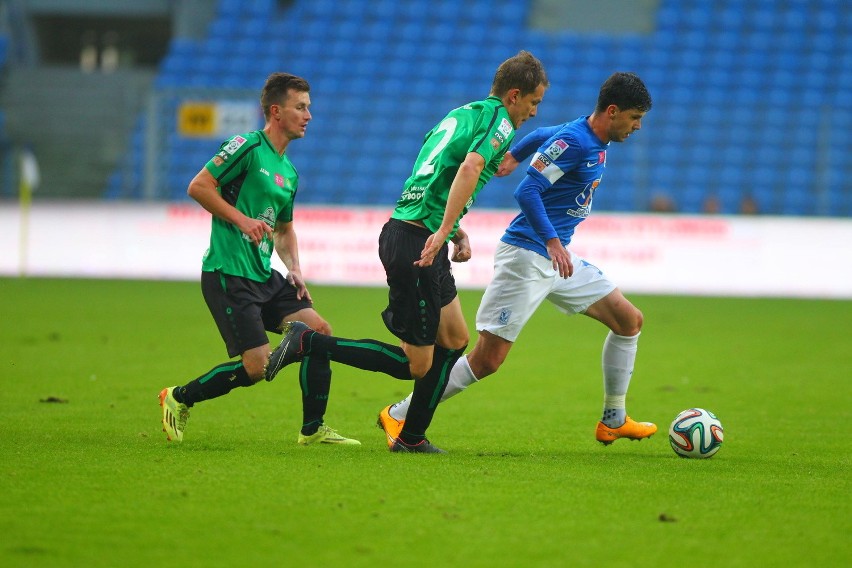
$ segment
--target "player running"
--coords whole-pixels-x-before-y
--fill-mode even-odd
[[[270,359],[270,372],[312,353],[323,353],[332,360],[363,369],[382,372],[400,379],[416,379],[405,428],[398,429],[388,444],[392,452],[444,453],[426,438],[426,432],[447,382],[447,374],[468,345],[469,335],[451,272],[447,241],[454,242],[453,262],[468,261],[471,255],[470,244],[459,223],[485,184],[495,173],[519,126],[535,115],[548,83],[543,67],[532,54],[523,51],[499,65],[488,98],[455,108],[428,133],[395,209],[379,236],[379,255],[385,269],[389,286],[388,305],[382,314],[385,325],[403,344],[399,347],[372,340],[354,340],[323,336],[295,322]]]
[[[164,388],[159,394],[163,429],[169,441],[182,441],[191,407],[201,402],[226,395],[234,388],[251,386],[263,379],[270,353],[267,331],[281,333],[284,322],[297,319],[306,321],[324,333],[330,333],[332,327],[316,311],[301,273],[296,232],[293,225],[294,201],[298,187],[298,174],[285,152],[291,141],[304,137],[311,115],[310,85],[303,78],[285,73],[273,73],[268,77],[261,94],[261,106],[266,120],[263,129],[230,137],[190,182],[187,193],[213,215],[210,244],[202,263],[201,288],[205,300],[227,348],[229,357],[239,356],[240,360],[224,362],[184,385]],[[320,444],[360,445],[359,441],[342,436],[323,422],[330,390],[331,372],[328,359],[318,356],[303,359],[300,376],[303,407],[302,426],[296,441],[302,445]],[[286,278],[271,267],[271,256],[274,249],[288,270]]]
[[[626,414],[625,399],[632,375],[643,318],[642,314],[599,269],[566,248],[577,226],[590,214],[594,195],[600,184],[606,164],[607,149],[611,141],[622,142],[641,127],[641,120],[653,104],[642,79],[631,73],[615,73],[602,85],[594,113],[561,125],[539,128],[526,136],[506,153],[497,175],[507,175],[535,151],[525,177],[513,193],[522,210],[509,225],[495,253],[494,275],[484,294],[476,317],[477,343],[469,354],[458,359],[453,368],[442,401],[454,396],[475,382],[496,372],[505,359],[524,326],[542,302],[547,299],[568,315],[582,313],[603,323],[610,330],[604,342],[602,358],[604,393],[603,415],[596,428],[596,439],[606,445],[620,438],[637,440],[649,437],[657,431],[656,425],[646,422],[636,422]],[[407,423],[406,415],[411,400],[412,395],[380,412],[380,423],[390,442]]]

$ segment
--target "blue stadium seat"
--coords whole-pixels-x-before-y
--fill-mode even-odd
[[[6,65],[7,60],[9,56],[9,40],[7,36],[0,34],[0,70],[2,70]]]
[[[452,106],[485,95],[495,66],[522,47],[541,57],[553,82],[538,117],[522,133],[537,125],[561,122],[587,112],[609,70],[622,67],[639,72],[650,88],[656,105],[636,139],[621,147],[595,206],[627,211],[641,207],[658,185],[683,192],[682,209],[695,211],[709,194],[724,197],[726,211],[737,212],[740,197],[749,191],[771,212],[849,212],[848,186],[851,125],[843,119],[852,112],[852,43],[849,10],[836,0],[755,0],[745,3],[726,0],[716,3],[661,1],[654,31],[646,36],[612,37],[602,34],[534,31],[520,25],[531,5],[528,0],[469,0],[464,9],[483,18],[461,18],[457,1],[440,0],[427,4],[389,0],[300,0],[288,4],[272,0],[220,1],[204,41],[174,40],[155,80],[156,88],[233,86],[256,89],[271,70],[294,71],[311,81],[315,115],[310,136],[294,150],[299,171],[317,190],[299,195],[308,201],[351,200],[351,204],[395,201],[425,132]],[[320,153],[329,140],[362,138],[367,133],[352,169],[353,185],[361,190],[343,195],[324,191],[339,182],[333,163],[304,157]],[[817,201],[788,188],[802,174],[796,165],[817,159],[830,167],[820,179],[840,180]],[[198,161],[202,155],[185,142],[173,141],[167,184],[179,195],[199,165],[183,168],[182,161]],[[484,192],[480,205],[516,207],[511,197],[514,179],[506,192]],[[829,107],[835,111],[828,141],[818,142],[819,109]],[[110,193],[125,191],[135,173],[110,178]],[[163,102],[161,125],[173,125],[177,102]],[[822,158],[812,149],[829,148]]]

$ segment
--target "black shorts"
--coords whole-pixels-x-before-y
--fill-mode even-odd
[[[425,228],[392,218],[384,225],[379,238],[379,255],[386,272],[389,289],[387,307],[382,313],[383,320],[390,332],[403,341],[412,345],[431,345],[435,343],[441,310],[455,298],[457,293],[448,255],[448,248],[446,244],[440,249],[431,266],[423,268],[412,265],[419,258],[431,231]]]
[[[269,342],[266,331],[281,333],[280,326],[285,317],[302,309],[313,307],[312,303],[306,299],[296,299],[296,288],[290,284],[282,274],[273,269],[271,277],[264,283],[241,277],[229,275],[218,272],[202,272],[201,281],[202,293],[226,345],[229,357],[235,357],[250,349],[264,345]]]

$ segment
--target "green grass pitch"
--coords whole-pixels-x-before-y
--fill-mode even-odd
[[[627,408],[635,419],[656,421],[662,431],[649,440],[600,446],[592,435],[603,402],[599,353],[606,329],[582,315],[568,319],[546,304],[528,325],[502,370],[438,408],[429,437],[450,454],[439,456],[389,454],[374,420],[379,409],[409,392],[410,383],[335,365],[327,423],[364,444],[354,448],[296,446],[300,409],[295,369],[287,369],[276,379],[194,407],[183,444],[167,443],[161,431],[156,396],[161,387],[186,382],[228,359],[196,283],[33,279],[0,279],[0,481],[0,567],[123,566],[521,567],[544,566],[836,566],[852,564],[849,467],[852,385],[851,301],[630,296],[646,317]],[[379,321],[386,295],[383,289],[313,286],[315,305],[341,336],[394,340]],[[713,410],[726,428],[722,451],[709,460],[685,460],[671,452],[665,431],[677,412],[694,405]],[[460,296],[471,326],[481,291],[463,291]]]

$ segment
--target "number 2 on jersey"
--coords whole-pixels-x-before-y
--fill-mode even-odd
[[[435,170],[434,162],[436,158],[443,150],[451,140],[457,126],[457,119],[453,117],[449,117],[440,123],[435,133],[444,132],[444,135],[417,171],[415,176],[422,176],[431,175]]]

